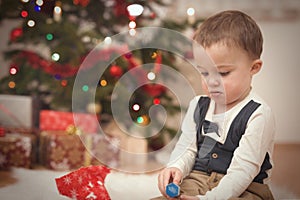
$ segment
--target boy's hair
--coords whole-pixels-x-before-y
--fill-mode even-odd
[[[210,17],[204,21],[201,25],[196,31],[193,38],[194,40],[205,48],[207,48],[214,44],[221,42],[228,46],[235,46],[245,50],[250,57],[251,58],[256,59],[260,58],[262,51],[263,47],[263,39],[262,34],[260,29],[254,20],[249,16],[242,12],[233,10],[224,11]]]

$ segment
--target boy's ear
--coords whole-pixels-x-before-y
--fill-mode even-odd
[[[251,72],[252,76],[253,75],[257,73],[261,70],[263,62],[262,64],[262,60],[258,59],[257,59],[253,61],[250,72]]]

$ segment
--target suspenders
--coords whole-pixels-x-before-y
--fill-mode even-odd
[[[213,171],[220,173],[226,174],[228,168],[231,162],[232,156],[233,158],[233,153],[238,146],[240,140],[242,136],[245,132],[247,124],[249,119],[253,113],[260,105],[252,100],[247,103],[238,114],[234,119],[230,127],[224,144],[219,143],[213,139],[207,136],[202,136],[202,128],[205,117],[209,107],[210,101],[210,97],[201,97],[198,102],[197,106],[194,113],[194,119],[196,124],[197,136],[197,141],[198,153],[195,162],[194,169],[196,170],[203,171],[209,173]],[[263,183],[263,179],[267,177],[266,169],[267,170],[273,167],[270,163],[269,158],[268,152],[261,167],[260,173],[255,177],[254,182]]]

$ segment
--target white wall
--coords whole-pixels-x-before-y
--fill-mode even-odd
[[[273,109],[276,118],[277,128],[276,142],[300,142],[300,123],[299,119],[300,107],[300,79],[299,81],[300,70],[300,20],[292,22],[263,22],[259,23],[263,32],[265,42],[264,45],[264,49],[262,58],[264,62],[263,68],[260,74],[255,77],[253,86],[258,93],[266,100]]]

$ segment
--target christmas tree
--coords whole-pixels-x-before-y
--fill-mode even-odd
[[[81,64],[92,49],[98,44],[104,41],[109,41],[110,37],[123,31],[128,31],[134,37],[136,28],[157,25],[166,28],[177,30],[183,30],[188,27],[197,26],[198,20],[190,23],[186,21],[176,22],[160,19],[156,12],[156,7],[165,7],[169,5],[161,0],[142,1],[122,0],[24,0],[16,1],[2,0],[0,4],[0,20],[9,19],[16,19],[21,21],[20,25],[11,31],[9,43],[9,50],[5,52],[5,58],[10,61],[9,74],[0,81],[0,89],[2,93],[24,95],[35,95],[41,100],[41,109],[63,110],[72,111],[72,95],[75,79]],[[175,56],[171,53],[156,48],[143,48],[124,54],[113,61],[99,79],[96,87],[84,85],[80,92],[83,98],[88,91],[96,91],[95,99],[81,99],[84,103],[77,102],[81,107],[75,111],[82,112],[87,112],[90,106],[103,116],[112,114],[111,105],[113,89],[120,78],[126,72],[143,64],[152,63],[153,69],[150,74],[141,68],[133,77],[152,78],[159,74],[167,79],[172,77],[160,73],[160,65],[166,65],[175,68],[174,62]],[[150,123],[149,110],[152,105],[163,105],[169,114],[174,114],[180,110],[172,94],[162,84],[149,83],[135,90],[131,96],[128,108],[132,120],[141,125],[146,125]],[[120,48],[108,48],[100,51],[96,61],[86,68],[87,73],[93,73],[93,68],[100,63],[109,60],[116,53],[120,54]],[[175,133],[172,129],[165,126],[161,132]]]

